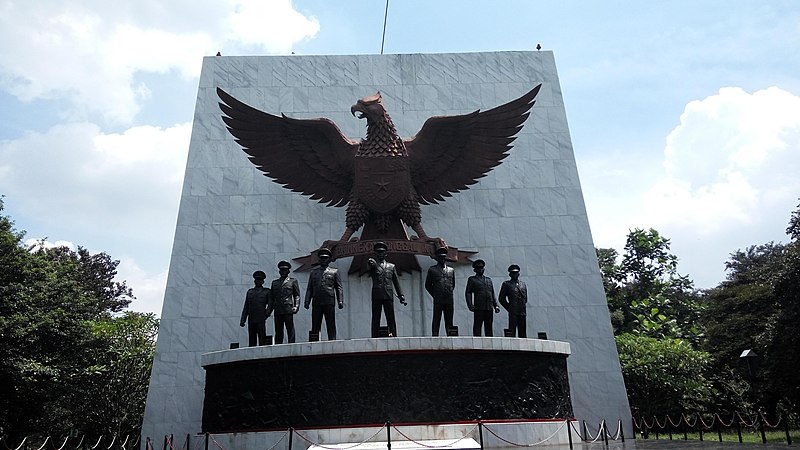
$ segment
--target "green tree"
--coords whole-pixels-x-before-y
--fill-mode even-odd
[[[800,414],[800,356],[797,350],[800,346],[800,206],[792,214],[786,231],[790,238],[789,244],[770,243],[752,246],[732,253],[726,264],[726,279],[708,293],[706,322],[707,338],[703,347],[713,354],[715,371],[719,373],[730,373],[733,377],[750,382],[749,397],[774,415],[779,404]],[[739,356],[744,349],[751,349],[758,355],[757,366],[752,378],[745,371]]]
[[[90,423],[86,420],[97,406],[92,399],[107,380],[110,356],[123,347],[103,329],[119,324],[119,336],[123,336],[124,323],[138,323],[128,315],[117,316],[133,298],[131,289],[123,282],[115,282],[117,262],[104,253],[92,254],[83,248],[72,250],[65,247],[49,248],[39,245],[28,248],[23,244],[24,232],[16,231],[10,218],[2,213],[4,204],[0,198],[0,359],[4,362],[0,367],[0,434],[13,440],[30,433],[60,434],[81,427],[81,431],[110,430],[114,428],[98,421]],[[134,377],[116,384],[122,389],[141,390],[141,375],[137,373]],[[150,333],[152,323],[143,320],[144,333]],[[143,351],[153,347],[152,334]],[[117,391],[124,398],[126,391]]]
[[[616,341],[630,405],[634,415],[649,417],[699,410],[711,400],[713,393],[710,382],[706,378],[705,374],[711,358],[706,352],[696,350],[686,341],[679,339],[660,339],[628,333],[616,337]]]
[[[76,427],[88,433],[121,436],[138,434],[143,416],[149,380],[155,348],[154,343],[157,335],[159,322],[156,315],[127,311],[122,315],[96,321],[93,326],[93,335],[100,344],[95,348],[90,360],[92,364],[85,367],[70,403],[74,405],[74,410],[84,412],[76,421]]]
[[[629,232],[622,257],[615,249],[597,249],[598,260],[601,271],[630,404],[634,414],[648,416],[697,409],[714,399],[712,383],[705,374],[710,358],[709,354],[694,347],[702,337],[699,325],[701,309],[700,296],[690,279],[677,273],[678,258],[670,252],[670,241],[654,230],[635,229]]]
[[[695,343],[701,338],[701,331],[698,325],[701,312],[700,295],[693,287],[692,281],[677,272],[677,257],[669,252],[671,242],[653,229],[645,230],[637,228],[629,232],[621,261],[617,264],[618,254],[615,249],[597,249],[598,259],[603,277],[604,285],[615,334],[632,333],[658,338],[662,337],[687,339]]]

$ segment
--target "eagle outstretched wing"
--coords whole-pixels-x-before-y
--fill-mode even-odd
[[[410,158],[412,182],[417,193],[419,202],[423,204],[435,204],[477,182],[502,161],[507,156],[517,133],[528,116],[541,85],[541,83],[521,97],[508,103],[483,112],[479,110],[465,115],[432,117],[427,120],[418,134],[404,143]]]
[[[239,101],[218,87],[217,94],[222,101],[219,105],[224,114],[222,118],[237,142],[249,156],[250,161],[267,176],[279,184],[295,192],[301,193],[330,206],[343,206],[347,204],[353,184],[354,168],[353,159],[359,143],[344,136],[338,127],[328,119],[294,119],[284,115],[278,116],[258,110]]]

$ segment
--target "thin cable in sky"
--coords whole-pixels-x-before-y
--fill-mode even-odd
[[[381,50],[380,54],[382,55],[384,52],[384,48],[385,36],[388,13],[389,0],[386,0],[385,12],[382,39],[381,46]]]

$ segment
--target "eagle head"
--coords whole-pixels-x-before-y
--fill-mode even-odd
[[[359,119],[366,118],[369,124],[371,122],[373,123],[381,120],[385,120],[386,115],[386,111],[383,105],[380,92],[377,92],[376,94],[359,99],[351,108],[351,113]]]
[[[360,119],[365,118],[367,122],[367,129],[366,138],[362,140],[356,155],[389,156],[400,156],[407,155],[403,141],[398,135],[395,127],[382,102],[381,95],[378,91],[375,95],[364,97],[351,107],[351,113]]]

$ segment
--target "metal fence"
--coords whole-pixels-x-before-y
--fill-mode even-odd
[[[660,416],[638,417],[633,417],[633,429],[643,439],[667,437],[670,441],[674,438],[688,440],[689,434],[698,435],[700,441],[715,439],[723,443],[723,434],[736,434],[739,443],[743,443],[743,433],[758,433],[762,443],[767,444],[767,434],[782,433],[785,437],[785,441],[788,445],[792,445],[792,430],[797,430],[797,424],[790,420],[789,414],[782,414],[773,419],[768,418],[763,412],[753,413],[734,412],[716,413],[693,412]]]

